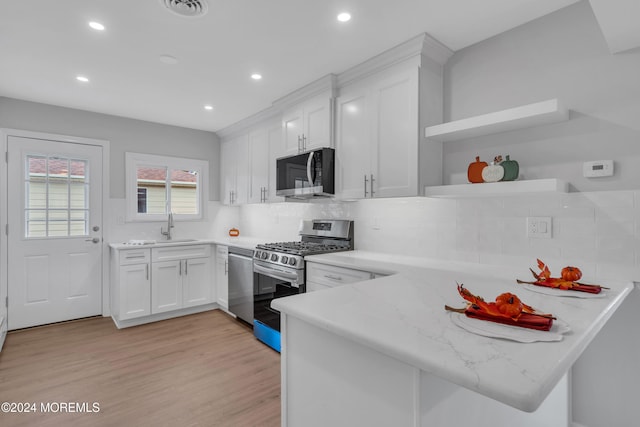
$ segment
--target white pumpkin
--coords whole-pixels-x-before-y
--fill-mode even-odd
[[[482,169],[482,177],[485,182],[497,182],[501,180],[504,176],[504,168],[500,164],[496,164],[494,162]]]

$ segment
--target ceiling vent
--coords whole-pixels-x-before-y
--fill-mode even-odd
[[[203,16],[207,13],[208,9],[207,3],[203,0],[161,0],[162,4],[170,11],[175,14],[185,17],[199,17]]]

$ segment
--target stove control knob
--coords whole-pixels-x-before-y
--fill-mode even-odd
[[[261,252],[259,251],[255,251],[254,256],[254,258],[260,259]]]
[[[268,257],[268,253],[266,252],[262,252],[261,255],[261,259],[266,260]]]
[[[272,254],[271,257],[271,261],[275,261],[274,262],[278,260],[278,255],[276,254]]]
[[[290,264],[288,265],[294,266],[296,263],[296,259],[294,258],[290,258],[288,262]]]
[[[282,256],[281,261],[283,264],[287,264],[289,258],[286,256]]]

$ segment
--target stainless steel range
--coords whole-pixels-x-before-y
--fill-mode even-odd
[[[304,256],[341,251],[353,250],[353,241],[354,225],[352,220],[313,220],[303,221],[300,231],[301,241],[270,243],[257,245],[253,259],[254,283],[254,333],[256,337],[278,351],[280,351],[280,313],[270,307],[272,299],[279,298],[305,292],[305,271]]]

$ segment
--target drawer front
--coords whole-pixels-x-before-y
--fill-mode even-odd
[[[217,245],[216,248],[217,255],[222,257],[226,257],[228,254],[228,246],[221,245]]]
[[[306,291],[307,293],[312,292],[319,291],[332,288],[332,286],[328,286],[314,282],[311,282],[307,281],[306,286]]]
[[[119,253],[119,265],[128,265],[148,263],[150,260],[151,254],[151,250],[147,248],[148,249],[140,249],[122,250],[118,251]]]
[[[179,260],[189,258],[209,257],[211,253],[211,245],[186,245],[184,246],[176,246],[153,248],[152,251],[152,262],[175,260]]]
[[[370,272],[326,265],[308,262],[306,265],[307,281],[327,286],[338,286],[357,282],[371,279],[372,275]]]

